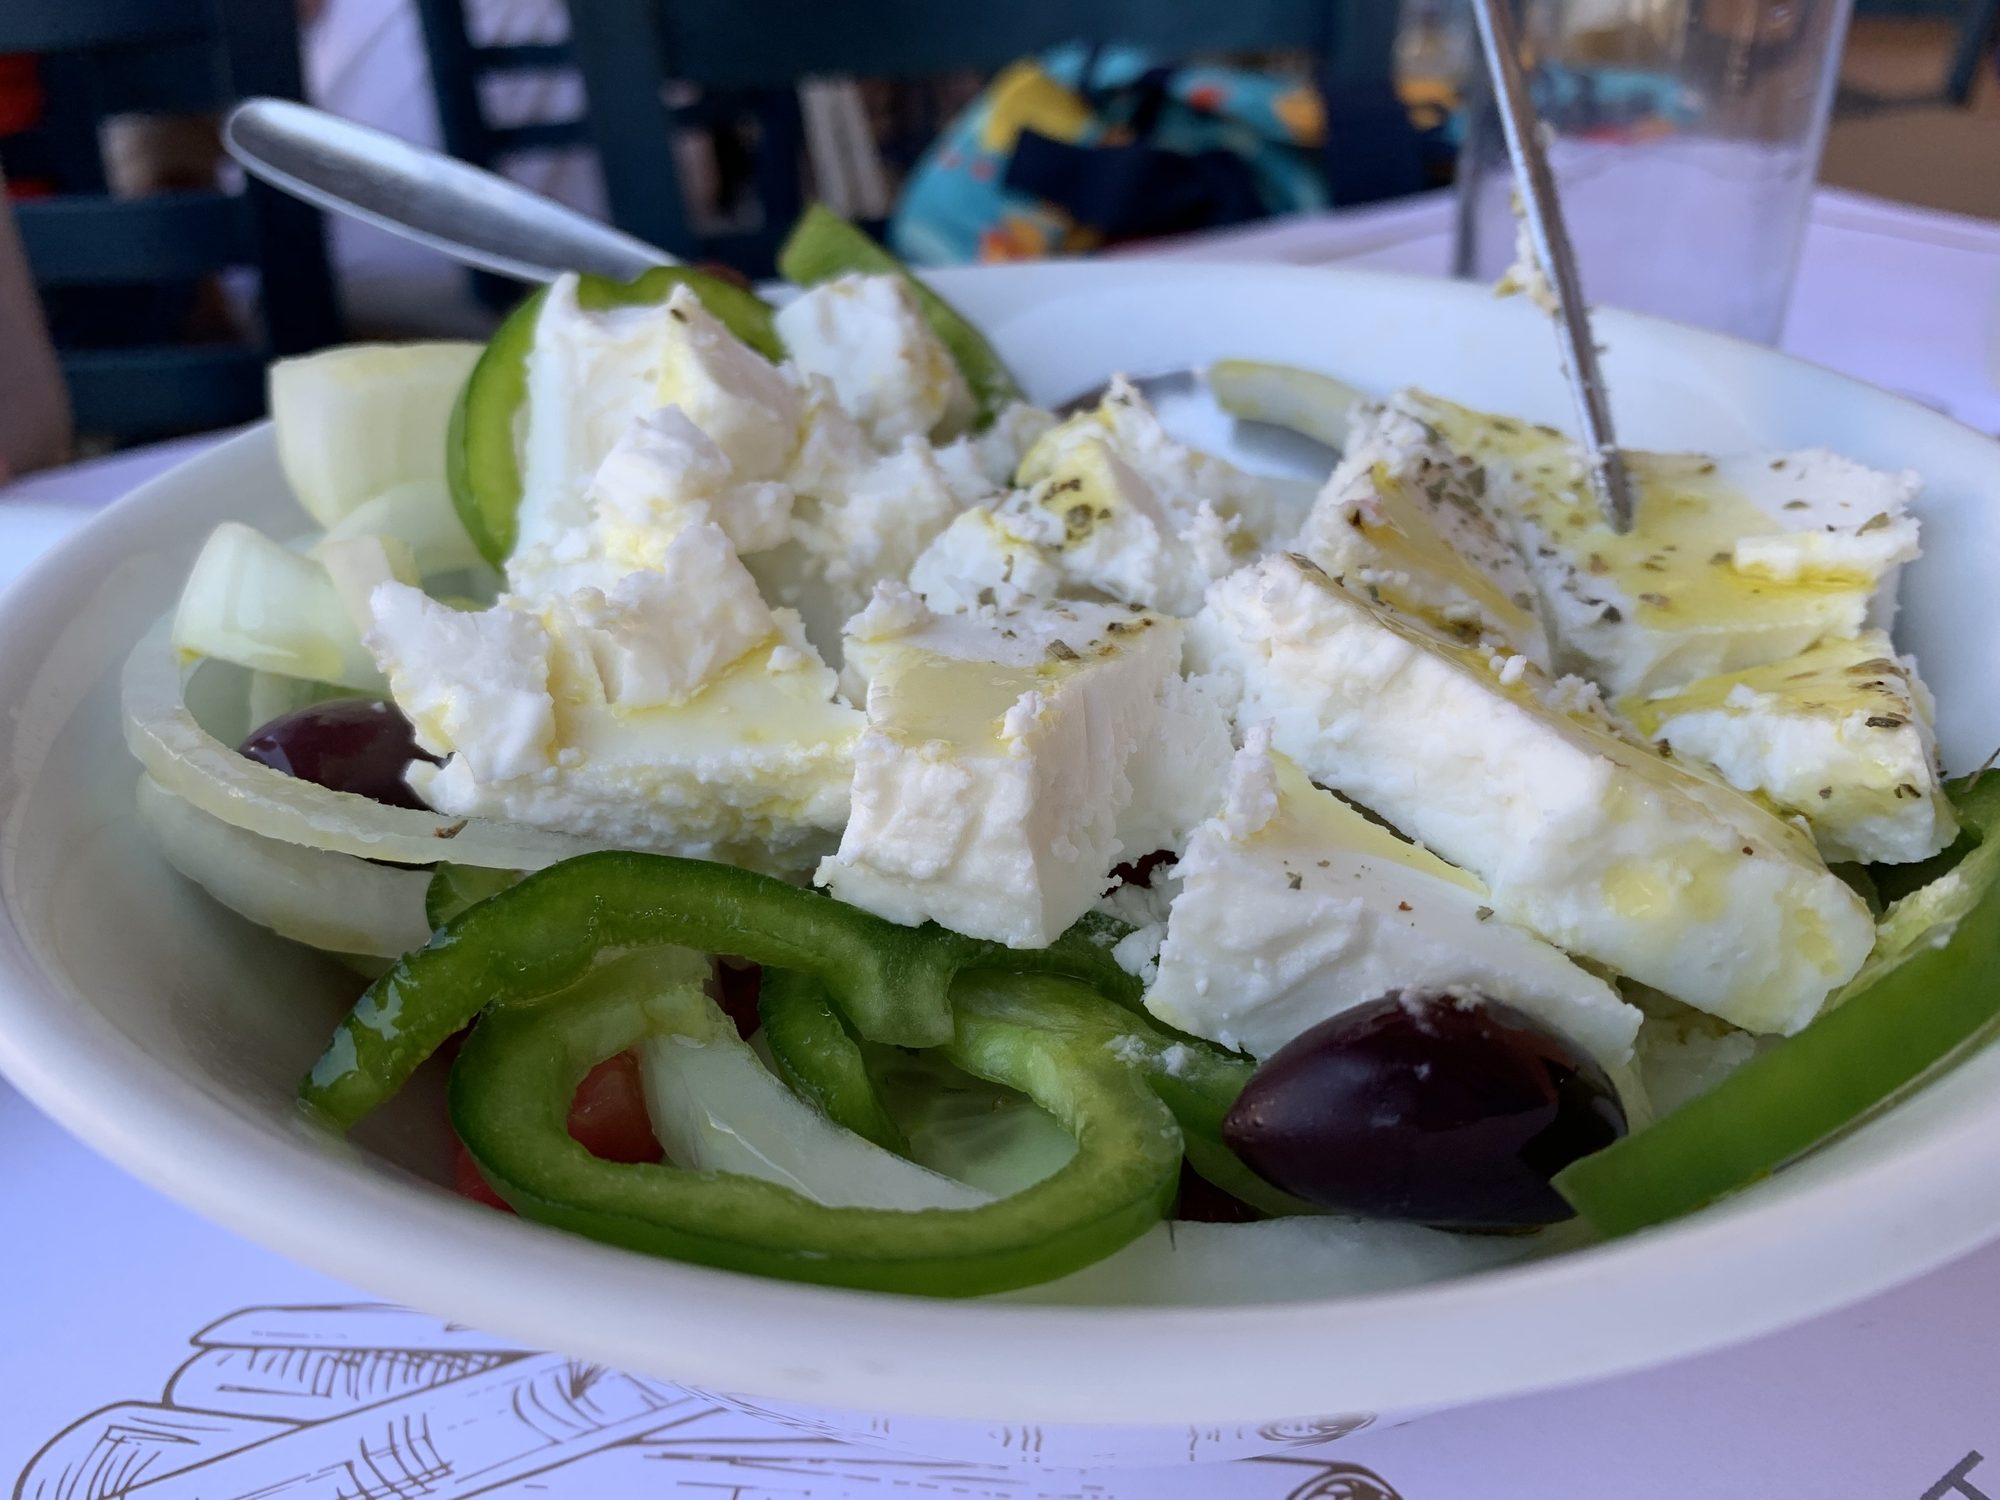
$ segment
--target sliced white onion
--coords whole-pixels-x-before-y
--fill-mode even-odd
[[[1004,1294],[1006,1300],[1071,1305],[1097,1304],[1218,1305],[1350,1295],[1445,1279],[1527,1257],[1548,1248],[1549,1236],[1464,1236],[1395,1222],[1300,1216],[1246,1224],[1162,1223],[1107,1259],[1049,1283]],[[711,1037],[650,1042],[641,1051],[650,1118],[669,1159],[694,1169],[731,1171],[779,1183],[821,1203],[906,1209],[971,1206],[998,1197],[903,1159],[835,1125],[788,1090],[748,1046],[720,1029]],[[1049,1171],[1061,1165],[1060,1155],[1041,1149],[1024,1104],[1022,1122],[958,1141],[951,1153],[1007,1159],[1036,1154]],[[960,1133],[969,1120],[947,1100],[929,1121],[933,1135]]]
[[[384,680],[324,566],[238,522],[220,524],[208,537],[189,574],[174,616],[173,643],[183,652],[219,658],[248,668],[307,679],[336,682],[369,692],[381,692]]]
[[[901,1210],[977,1207],[993,1196],[911,1162],[836,1124],[788,1089],[733,1032],[720,1030],[703,1038],[673,1037],[647,1042],[640,1051],[649,1115],[668,1160],[688,1169],[732,1172],[776,1183],[823,1204]]]
[[[1522,1259],[1545,1250],[1545,1236],[1461,1235],[1396,1222],[1311,1216],[1232,1224],[1181,1222],[1159,1225],[1117,1253],[1052,1282],[1001,1294],[1003,1300],[1066,1305],[1225,1305],[1306,1300],[1362,1294],[1447,1279]]]
[[[421,574],[427,578],[463,570],[486,570],[488,566],[463,528],[442,477],[407,481],[394,485],[355,507],[326,529],[323,544],[363,535],[377,535],[399,540],[408,548]]]
[[[493,868],[536,869],[606,845],[566,834],[495,820],[446,818],[431,812],[386,806],[357,795],[316,786],[247,759],[203,730],[183,701],[178,657],[163,620],[135,648],[122,674],[123,718],[128,745],[160,787],[226,823],[272,839],[332,852],[407,864],[428,864],[440,859]]]
[[[328,952],[393,959],[427,942],[431,929],[423,911],[428,873],[376,864],[358,858],[264,838],[219,821],[168,792],[148,775],[138,782],[137,810],[170,864],[227,907],[282,936]]]
[[[414,480],[443,481],[447,430],[451,409],[482,349],[476,342],[347,345],[277,362],[268,371],[268,392],[281,466],[303,508],[323,526],[330,526],[361,503],[395,485]]]
[[[1218,404],[1235,416],[1282,426],[1312,438],[1338,451],[1346,447],[1354,407],[1367,398],[1363,392],[1336,377],[1288,365],[1234,359],[1218,361],[1207,370],[1207,383]]]

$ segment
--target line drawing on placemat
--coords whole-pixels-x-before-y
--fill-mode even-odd
[[[461,1500],[518,1485],[523,1496],[567,1492],[598,1500],[624,1489],[712,1494],[734,1500],[835,1500],[855,1494],[949,1495],[964,1500],[1119,1500],[1146,1494],[1145,1471],[1069,1473],[920,1457],[772,1424],[712,1396],[567,1357],[529,1351],[455,1324],[387,1304],[244,1307],[191,1336],[192,1354],[167,1377],[157,1401],[121,1401],[83,1416],[49,1439],[20,1474],[12,1500]],[[1243,1500],[1400,1500],[1388,1483],[1362,1466],[1287,1453],[1230,1464]],[[1329,1441],[1351,1429],[1333,1426],[1314,1440]]]

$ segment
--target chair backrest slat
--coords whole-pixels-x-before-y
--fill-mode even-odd
[[[1164,57],[1294,48],[1320,53],[1329,46],[1335,0],[1229,0],[1228,4],[1127,0],[879,0],[655,0],[666,73],[708,87],[754,87],[791,83],[815,73],[905,78],[967,69],[986,70],[1068,40],[1131,41]],[[586,0],[573,9],[594,10],[643,0]],[[1389,0],[1362,0],[1394,10]]]
[[[201,39],[207,30],[204,8],[177,0],[65,0],[57,5],[36,0],[9,0],[0,7],[0,52],[44,53],[112,48],[145,48]]]
[[[77,413],[116,413],[119,436],[141,438],[226,427],[250,420],[263,411],[265,354],[257,348],[231,345],[147,346],[111,351],[70,351],[58,356]]]
[[[24,154],[54,192],[16,205],[30,272],[48,297],[78,430],[126,439],[233,424],[258,416],[264,408],[262,368],[271,356],[321,348],[341,335],[321,223],[317,212],[258,183],[235,195],[208,188],[112,198],[100,143],[100,123],[114,114],[198,115],[254,93],[299,98],[303,89],[293,0],[0,0],[0,52],[35,53],[45,106]],[[159,344],[208,325],[211,320],[203,280],[237,266],[256,270],[261,337],[253,344]]]
[[[489,128],[488,135],[495,153],[500,154],[575,146],[588,142],[588,131],[583,119],[539,121]]]
[[[574,55],[567,42],[499,44],[475,47],[471,51],[479,70],[491,72],[545,71],[573,66]]]
[[[213,110],[229,96],[223,64],[211,42],[185,41],[139,51],[121,48],[103,52],[96,57],[100,106],[106,114],[129,113],[191,114]]]
[[[119,200],[97,195],[70,195],[19,204],[16,212],[29,267],[39,285],[55,287],[190,279],[253,260],[249,216],[241,198],[213,190],[164,194],[136,200]]]

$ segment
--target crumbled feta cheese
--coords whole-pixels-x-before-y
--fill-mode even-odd
[[[1909,658],[1897,656],[1885,632],[1869,631],[1853,639],[1825,641],[1796,657],[1692,684],[1677,692],[1624,701],[1619,707],[1640,729],[1684,761],[1707,764],[1732,786],[1767,797],[1778,809],[1804,819],[1826,859],[1892,863],[1925,859],[1951,842],[1958,826],[1941,784],[1929,697]]]
[[[914,296],[902,277],[895,275],[849,275],[809,288],[781,307],[776,316],[777,330],[793,361],[803,370],[831,381],[844,408],[857,420],[877,446],[889,449],[908,439],[951,434],[971,421],[975,409],[971,392],[951,356],[923,321]]]
[[[851,815],[837,855],[822,863],[817,879],[841,899],[907,925],[933,919],[957,931],[1022,947],[1046,946],[1095,902],[1123,850],[1116,828],[1132,797],[1127,766],[1158,723],[1161,694],[1178,661],[1180,627],[1164,617],[1103,605],[1079,604],[942,616],[886,640],[849,639],[846,661],[867,682],[868,727],[856,751]]]
[[[664,550],[658,569],[628,573],[607,594],[588,588],[571,597],[571,608],[597,666],[609,704],[620,709],[650,708],[684,703],[735,661],[778,634],[775,618],[720,527],[704,520],[678,532]]]
[[[1246,728],[1244,749],[1233,759],[1221,812],[1217,816],[1221,830],[1231,841],[1244,842],[1266,827],[1279,811],[1278,769],[1271,752],[1271,725],[1261,721]]]
[[[1149,987],[1156,976],[1159,951],[1165,936],[1170,908],[1180,889],[1180,883],[1167,868],[1155,868],[1147,885],[1123,879],[1097,902],[1095,909],[1132,929],[1111,943],[1110,953],[1121,968]]]
[[[1122,376],[1114,376],[1100,406],[1050,428],[1021,456],[1014,483],[1028,489],[1055,475],[1079,446],[1100,443],[1141,478],[1178,533],[1193,525],[1204,507],[1241,533],[1236,550],[1240,561],[1270,545],[1296,525],[1297,516],[1288,514],[1297,486],[1291,482],[1250,474],[1221,458],[1189,447],[1171,436],[1141,393]]]
[[[992,502],[983,518],[945,533],[911,569],[911,580],[936,608],[969,607],[1026,593],[1042,597],[1105,597],[1185,616],[1198,608],[1206,587],[1260,549],[1278,503],[1273,497],[1277,482],[1262,480],[1171,440],[1134,388],[1118,379],[1101,407],[1047,431],[1021,460],[1018,478],[1023,487]]]
[[[1520,206],[1517,198],[1514,258],[1494,287],[1496,296],[1522,295],[1533,305],[1551,317],[1560,317],[1561,311],[1560,300],[1536,249],[1527,222],[1519,217]]]
[[[798,446],[804,400],[791,377],[736,340],[682,287],[665,304],[588,310],[578,303],[575,277],[563,277],[546,292],[526,364],[527,402],[521,437],[522,491],[508,581],[518,592],[559,593],[587,585],[607,589],[629,571],[658,566],[658,553],[682,526],[696,519],[713,519],[744,553],[773,548],[787,537],[791,495],[781,479]]]
[[[851,638],[866,642],[888,639],[920,629],[932,619],[932,614],[922,599],[904,584],[884,581],[875,585],[869,604],[846,624],[846,634]]]
[[[934,609],[946,613],[976,609],[983,605],[1011,606],[1029,598],[1056,598],[1064,587],[1061,573],[1043,548],[1012,533],[989,506],[976,506],[959,514],[930,544],[910,567],[909,582]]]
[[[945,451],[960,455],[984,478],[989,489],[997,491],[1009,487],[1023,457],[1043,436],[1057,425],[1058,419],[1051,412],[1024,402],[1013,402],[999,411],[985,429],[950,445]]]
[[[577,299],[578,278],[565,274],[545,291],[525,365],[527,393],[520,437],[521,500],[517,512],[517,551],[550,547],[587,519],[584,495],[602,460],[636,420],[659,406],[656,389],[667,333],[664,307],[630,306],[599,311],[582,308]]]
[[[1395,990],[1465,989],[1519,1007],[1609,1067],[1625,1061],[1642,1018],[1599,979],[1538,938],[1495,917],[1487,891],[1477,880],[1370,820],[1312,782],[1288,758],[1271,750],[1269,726],[1254,726],[1234,760],[1220,812],[1198,827],[1176,871],[1182,887],[1172,906],[1146,1008],[1168,1024],[1262,1058],[1316,1023]]]
[[[1634,1062],[1647,1099],[1655,1114],[1666,1114],[1710,1090],[1775,1042],[1731,1028],[1711,1016],[1641,993],[1647,1014],[1634,1045]]]
[[[531,776],[551,764],[555,739],[554,707],[549,692],[550,636],[535,616],[508,608],[468,613],[431,599],[416,587],[392,581],[378,584],[370,599],[373,626],[366,639],[420,745],[433,754],[457,753],[471,775],[485,781]]]
[[[922,550],[963,510],[988,492],[984,476],[952,448],[936,449],[913,437],[889,454],[864,453],[851,470],[826,465],[807,488],[802,475],[793,517],[794,543],[754,569],[775,597],[801,610],[809,633],[830,658],[839,655],[841,625],[866,604],[877,582],[905,579]]]
[[[654,399],[657,405],[675,405],[726,454],[739,482],[778,480],[788,471],[800,444],[806,402],[795,377],[750,349],[709,312],[690,288],[677,287],[666,304],[667,332]]]
[[[604,459],[592,480],[592,496],[600,525],[616,524],[641,537],[673,533],[697,506],[725,532],[738,553],[751,553],[777,547],[789,537],[792,493],[786,485],[772,481],[737,483],[734,468],[720,448],[677,407],[662,407],[635,420]]]
[[[1240,720],[1271,719],[1276,746],[1310,773],[1486,881],[1495,912],[1571,952],[1598,961],[1749,1030],[1795,1032],[1859,966],[1874,937],[1868,910],[1822,863],[1806,838],[1737,792],[1634,747],[1600,727],[1550,709],[1539,673],[1503,686],[1479,653],[1436,640],[1337,586],[1309,562],[1278,554],[1218,585],[1189,632],[1195,664],[1228,673],[1241,689]]]

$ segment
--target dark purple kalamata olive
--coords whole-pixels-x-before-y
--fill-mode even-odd
[[[1549,1181],[1563,1167],[1616,1141],[1628,1128],[1615,1089],[1601,1068],[1568,1043],[1511,1005],[1465,994],[1393,992],[1313,1026],[1261,1063],[1225,1119],[1223,1137],[1247,1165],[1280,1189],[1332,1210],[1465,1229],[1498,1229],[1548,1224],[1573,1213]]]
[[[256,729],[239,748],[244,756],[292,776],[338,791],[354,793],[391,806],[421,809],[424,805],[403,779],[405,770],[412,760],[442,761],[417,746],[410,723],[395,706],[372,698],[334,699],[293,710]]]

